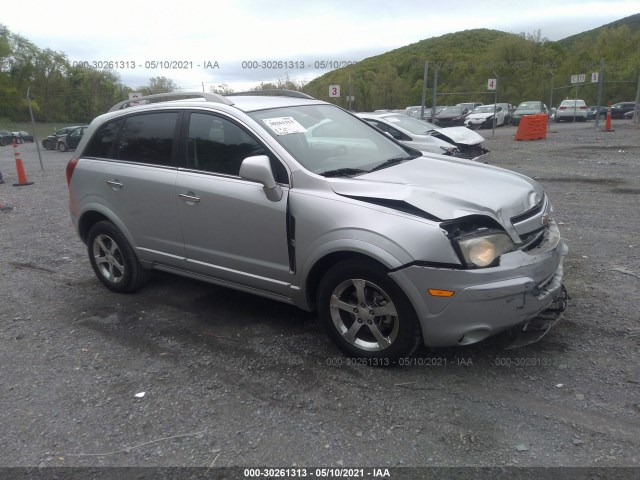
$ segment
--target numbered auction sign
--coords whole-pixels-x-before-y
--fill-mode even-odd
[[[329,97],[340,97],[340,85],[329,85]]]

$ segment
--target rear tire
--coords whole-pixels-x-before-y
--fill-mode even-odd
[[[59,152],[67,152],[68,150],[68,149],[65,143],[61,142],[60,141],[57,145],[57,148]]]
[[[321,281],[317,296],[318,313],[321,322],[331,340],[348,356],[382,361],[386,363],[370,363],[374,365],[387,365],[392,361],[411,355],[422,342],[421,328],[416,314],[408,298],[382,267],[372,262],[361,260],[346,260],[335,265],[327,271]]]
[[[100,221],[90,229],[87,241],[88,253],[91,265],[99,280],[109,289],[121,293],[131,292],[139,288],[149,280],[150,272],[143,268],[129,243],[123,233],[110,221]]]

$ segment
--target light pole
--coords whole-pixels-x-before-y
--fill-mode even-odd
[[[548,71],[551,73],[551,88],[549,106],[548,108],[551,109],[553,108],[553,100],[554,80],[554,72],[551,70]],[[550,117],[549,115],[547,131],[550,131],[550,126],[551,124]],[[550,112],[552,110],[549,110],[549,114]]]

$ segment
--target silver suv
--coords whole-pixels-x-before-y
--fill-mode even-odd
[[[111,290],[128,293],[142,286],[155,268],[260,295],[316,312],[330,337],[348,355],[386,365],[412,353],[418,345],[443,346],[472,344],[511,327],[523,329],[518,346],[538,340],[559,317],[566,304],[562,263],[567,249],[551,216],[551,203],[539,184],[519,174],[467,160],[420,152],[403,145],[343,109],[293,91],[275,96],[191,94],[202,98],[170,100],[178,95],[142,97],[134,107],[125,101],[93,120],[66,169],[72,219],[99,280]]]

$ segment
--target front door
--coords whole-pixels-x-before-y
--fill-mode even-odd
[[[176,184],[179,216],[184,237],[186,257],[190,269],[218,279],[282,295],[288,295],[290,276],[287,231],[287,213],[288,187],[283,185],[283,197],[278,201],[271,201],[265,195],[262,185],[241,179],[238,174],[243,158],[254,155],[270,155],[269,151],[246,130],[233,120],[222,116],[208,113],[191,112],[188,119],[188,134],[185,144],[186,156],[184,168],[179,168]],[[284,167],[270,154],[275,170],[280,171]]]

